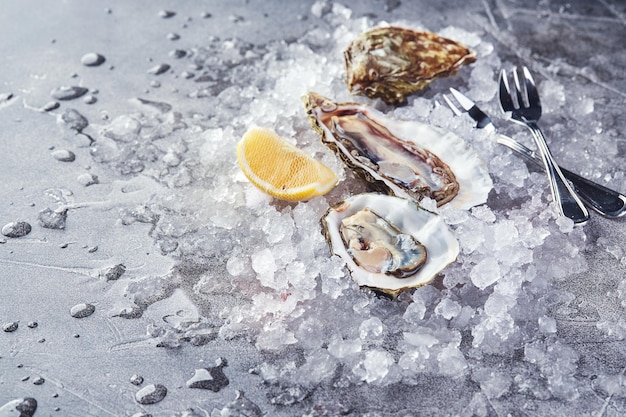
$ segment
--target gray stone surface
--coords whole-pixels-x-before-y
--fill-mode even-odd
[[[184,340],[172,336],[164,322],[183,334],[185,320],[214,317],[238,302],[242,296],[226,291],[206,297],[192,290],[200,277],[211,271],[224,271],[224,257],[194,263],[169,254],[177,250],[176,243],[158,239],[155,229],[160,217],[146,208],[155,191],[151,173],[128,179],[126,174],[142,170],[134,164],[118,168],[92,156],[98,126],[139,110],[151,114],[168,113],[167,102],[180,113],[204,112],[203,101],[186,96],[188,81],[184,75],[150,74],[149,70],[166,61],[178,71],[196,71],[171,52],[205,46],[211,37],[236,38],[260,47],[279,40],[292,42],[328,22],[312,13],[312,1],[78,1],[5,1],[0,8],[0,138],[0,224],[23,221],[36,225],[39,211],[58,202],[70,209],[64,231],[36,227],[25,237],[0,239],[0,322],[39,323],[34,329],[23,325],[13,332],[0,334],[0,407],[22,397],[37,399],[36,415],[124,416],[144,410],[154,416],[182,415],[188,410],[213,417],[243,391],[257,416],[257,406],[267,416],[443,416],[623,415],[626,406],[624,296],[617,290],[624,277],[624,220],[607,220],[595,215],[585,228],[587,243],[581,255],[589,265],[586,272],[555,277],[553,285],[573,298],[554,301],[548,314],[557,320],[557,342],[571,347],[579,357],[573,376],[580,387],[575,398],[565,399],[532,386],[495,397],[478,384],[479,376],[456,379],[426,373],[417,375],[411,384],[398,383],[383,387],[341,380],[302,390],[264,382],[254,368],[274,358],[241,336],[233,339],[218,337],[210,323]],[[606,134],[597,136],[616,152],[600,173],[590,168],[584,173],[624,193],[626,69],[626,5],[622,0],[574,1],[455,0],[429,1],[365,0],[349,5],[354,19],[368,15],[373,23],[402,21],[436,31],[451,25],[476,34],[493,44],[500,60],[506,64],[529,63],[538,76],[559,80],[569,94],[594,102],[593,123]],[[207,367],[220,357],[229,359],[224,371],[230,383],[218,393],[184,388],[194,369]],[[467,357],[479,369],[499,370],[510,376],[530,374],[542,382],[541,366],[510,356]],[[58,111],[38,111],[53,99],[49,93],[58,87],[82,85],[98,98],[92,105],[78,99],[64,101]],[[133,374],[142,375],[146,384],[167,386],[167,395],[160,403],[142,407],[133,399],[139,388],[128,381]],[[589,131],[573,113],[549,114],[542,121],[546,127],[557,121],[575,139]],[[91,124],[79,129],[65,126],[60,116],[68,108],[76,108]],[[95,314],[80,320],[72,319],[67,309],[86,300],[95,303]],[[77,159],[70,165],[49,158],[52,147],[72,149]],[[80,58],[89,53],[101,54],[106,60],[98,67],[83,66]],[[565,143],[551,144],[559,161],[573,160]],[[114,281],[103,278],[113,265],[125,265],[124,277]],[[100,182],[85,188],[76,178],[88,171]],[[280,355],[302,362],[298,349],[284,349]],[[129,291],[135,298],[130,301],[126,285],[150,286],[150,291]],[[167,165],[178,166],[175,155],[168,156]],[[423,96],[432,99],[438,91],[430,88]],[[114,129],[101,136],[116,141]],[[487,107],[494,115],[498,106],[492,101]],[[36,377],[45,378],[46,384],[33,385]],[[166,19],[163,10],[176,11]]]

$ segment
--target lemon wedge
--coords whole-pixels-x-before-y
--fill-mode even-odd
[[[326,194],[337,184],[338,179],[334,172],[324,164],[308,155],[281,137],[275,132],[266,128],[252,127],[244,135],[237,147],[237,157],[238,163],[245,176],[257,187],[267,193],[279,199],[289,201],[302,201]]]

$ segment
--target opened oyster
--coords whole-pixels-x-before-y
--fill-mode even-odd
[[[356,173],[372,183],[377,190],[400,197],[420,200],[424,195],[436,200],[438,206],[448,203],[455,207],[466,209],[486,202],[492,183],[485,165],[461,138],[443,129],[415,121],[402,121],[390,118],[372,108],[356,103],[336,103],[318,94],[310,92],[303,98],[311,125],[321,136],[323,141]]]
[[[422,286],[432,281],[436,275],[457,258],[459,251],[458,242],[441,217],[420,207],[413,201],[386,195],[369,193],[353,196],[329,210],[322,221],[326,237],[333,253],[339,256],[345,261],[353,279],[361,286],[377,290],[395,297],[403,290]]]
[[[423,88],[434,79],[455,74],[461,66],[476,61],[476,55],[462,44],[426,31],[418,31],[406,28],[394,27],[378,27],[363,33],[356,38],[343,53],[346,69],[346,80],[349,90],[356,94],[360,94],[373,98],[380,98],[389,104],[397,104],[403,101],[407,95]]]

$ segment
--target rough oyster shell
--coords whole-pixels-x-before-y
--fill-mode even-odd
[[[465,46],[453,40],[442,37],[430,32],[392,26],[374,28],[359,35],[344,52],[344,58],[346,70],[346,82],[350,91],[356,94],[360,94],[373,98],[380,98],[388,104],[399,104],[408,95],[423,88],[434,79],[455,74],[461,66],[474,62],[477,56]]]
[[[357,174],[369,181],[377,190],[405,198],[419,200],[425,195],[437,201],[438,206],[448,203],[454,207],[466,209],[486,202],[492,183],[485,165],[461,138],[446,130],[416,121],[403,121],[390,118],[370,107],[356,103],[336,103],[318,94],[311,92],[303,97],[311,125],[321,136],[322,141],[328,146]]]
[[[353,279],[362,287],[370,288],[395,297],[402,291],[409,288],[415,288],[429,283],[448,265],[456,260],[459,252],[458,242],[442,218],[438,215],[422,208],[413,201],[386,195],[371,193],[352,196],[329,210],[322,220],[325,234],[333,253],[339,256],[345,261]],[[384,259],[379,268],[372,268],[368,265],[361,265],[360,255],[355,256],[349,239],[342,238],[342,228],[355,228],[359,221],[349,220],[365,210],[373,212],[396,230],[398,235],[393,243],[383,242],[383,246],[393,245],[392,251],[401,251],[407,258],[420,257],[414,254],[415,248],[414,241],[424,246],[427,254],[420,263],[419,267],[407,274],[396,274],[387,268]],[[376,238],[371,238],[364,231],[362,243],[363,247],[358,249],[378,248]],[[366,219],[360,224],[365,228]],[[349,219],[348,225],[341,223]]]

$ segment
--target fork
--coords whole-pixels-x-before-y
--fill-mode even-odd
[[[525,126],[530,130],[537,145],[547,173],[552,194],[561,215],[568,217],[578,224],[582,224],[588,221],[589,213],[576,193],[567,181],[554,159],[550,151],[543,135],[537,124],[542,110],[538,92],[529,70],[523,66],[522,75],[523,89],[520,82],[519,71],[512,70],[515,90],[511,90],[505,69],[501,71],[499,81],[499,95],[501,108],[506,114],[510,113],[511,120]]]
[[[581,198],[583,202],[600,214],[608,218],[616,218],[626,214],[626,197],[618,192],[591,181],[572,172],[560,167],[563,174],[572,185],[574,189]],[[474,102],[454,88],[449,88],[452,97],[444,94],[443,98],[454,113],[459,116],[465,111],[476,123],[476,128],[485,129],[490,133],[495,132],[496,128],[488,115],[477,106]],[[539,166],[543,166],[542,160],[531,150],[522,144],[507,136],[500,134],[495,134],[495,139],[498,143],[508,147],[529,161]]]

